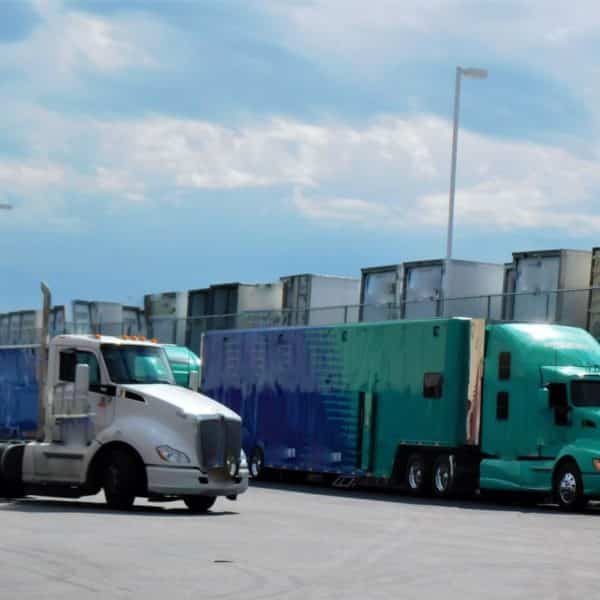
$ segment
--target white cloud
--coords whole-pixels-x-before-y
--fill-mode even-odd
[[[156,64],[150,53],[135,44],[131,28],[124,25],[99,18],[76,13],[68,13],[52,24],[51,28],[57,35],[55,51],[59,69],[69,72],[82,68],[93,69],[101,71],[114,71],[124,69],[131,66],[140,67],[148,67]]]
[[[260,121],[233,128],[205,121],[157,116],[145,119],[121,120],[68,119],[46,111],[21,109],[15,125],[37,133],[24,136],[34,157],[25,163],[0,163],[0,182],[9,192],[30,198],[33,203],[50,189],[55,196],[77,196],[82,203],[93,197],[106,200],[96,210],[118,210],[119,205],[142,202],[203,201],[202,190],[263,188],[267,200],[293,196],[292,207],[306,218],[318,223],[402,229],[408,227],[443,228],[446,222],[451,126],[447,121],[426,115],[409,117],[381,116],[359,125],[331,122],[310,123],[281,118]],[[499,139],[460,130],[456,222],[483,230],[504,229],[557,229],[574,235],[599,228],[600,210],[594,203],[600,192],[600,166],[597,161],[548,145]]]
[[[283,0],[265,0],[262,5],[264,10],[278,20],[291,45],[324,61],[331,57],[351,58],[364,63],[411,60],[443,55],[445,50],[441,43],[453,38],[467,45],[478,44],[480,48],[491,48],[496,52],[513,56],[521,53],[524,49],[565,47],[569,44],[585,41],[590,35],[596,36],[600,25],[600,5],[594,0],[578,0],[576,10],[570,4],[553,0],[506,0],[502,2],[482,2],[478,0],[380,0],[370,4],[367,11],[362,0],[317,0],[313,1]]]
[[[29,37],[13,44],[4,44],[0,56],[0,67],[7,70],[14,70],[20,76],[25,75],[24,83],[34,90],[45,92],[54,87],[65,92],[65,85],[80,85],[78,74],[89,72],[112,73],[132,68],[152,68],[158,65],[158,53],[163,40],[164,28],[158,23],[148,18],[111,19],[63,9],[59,2],[39,2],[37,7],[42,20]]]
[[[448,64],[450,80],[454,65],[490,67],[490,78],[494,78],[496,67],[504,78],[511,69],[534,72],[538,81],[544,78],[560,84],[569,95],[582,103],[596,127],[600,130],[600,70],[596,61],[588,59],[600,52],[600,3],[596,0],[579,0],[575,3],[552,0],[505,0],[494,2],[474,0],[378,0],[369,4],[367,11],[363,0],[265,0],[260,7],[272,18],[284,44],[327,69],[340,71],[357,80],[357,85],[368,85],[369,79],[386,78],[390,65],[397,69],[406,66],[409,72],[422,64]]]
[[[23,191],[39,189],[42,190],[50,186],[56,186],[64,183],[65,174],[64,169],[61,165],[53,164],[35,164],[21,163],[15,160],[10,161],[0,162],[0,185],[5,193],[8,191],[18,193]]]

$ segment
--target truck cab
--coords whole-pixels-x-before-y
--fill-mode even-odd
[[[177,385],[164,348],[152,342],[95,335],[61,335],[52,339],[48,351],[46,384],[40,389],[40,442],[0,444],[0,495],[28,494],[79,497],[104,490],[107,502],[112,508],[127,509],[137,496],[159,500],[183,499],[192,511],[205,511],[213,504],[218,495],[234,499],[248,487],[247,465],[241,446],[241,421],[237,414],[206,396]]]
[[[482,489],[547,493],[552,491],[562,508],[580,508],[587,499],[600,498],[600,346],[593,337],[581,329],[556,325],[528,323],[516,324],[488,325],[485,361],[482,418],[482,455],[480,483]]]

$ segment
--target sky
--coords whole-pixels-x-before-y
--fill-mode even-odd
[[[200,288],[217,282],[275,282],[280,276],[306,272],[357,276],[363,267],[445,256],[455,66],[488,68],[489,79],[462,81],[454,240],[454,258],[508,262],[513,251],[556,248],[590,249],[600,243],[600,65],[600,4],[595,0],[578,0],[576,9],[560,0],[375,0],[367,8],[361,0],[0,0],[0,202],[13,204],[13,211],[0,211],[0,312],[40,306],[39,281],[47,281],[57,303],[80,299],[141,303],[143,294]]]

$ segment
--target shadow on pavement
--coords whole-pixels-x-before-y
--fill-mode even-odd
[[[516,512],[531,514],[553,514],[570,516],[574,514],[563,512],[557,506],[541,500],[537,502],[532,498],[523,499],[513,494],[498,494],[456,499],[445,500],[428,497],[412,497],[399,490],[386,490],[363,488],[344,489],[334,488],[329,485],[321,483],[292,483],[269,480],[265,481],[251,481],[251,488],[326,496],[357,500],[367,500],[418,506],[429,506],[452,507],[467,510]],[[589,516],[600,516],[600,503],[591,503],[585,510],[578,514]]]
[[[137,517],[144,517],[153,516],[207,518],[236,515],[240,513],[232,511],[226,511],[215,509],[199,514],[190,512],[187,508],[180,507],[170,508],[170,502],[158,505],[146,504],[134,505],[130,511],[123,511],[111,510],[104,503],[32,497],[13,500],[0,500],[0,508],[3,512],[12,511],[27,513],[94,513],[106,515],[125,515]]]

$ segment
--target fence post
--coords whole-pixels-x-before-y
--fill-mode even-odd
[[[488,295],[487,298],[487,314],[486,319],[489,320],[490,320],[491,316],[491,295]]]
[[[345,305],[344,308],[344,323],[346,324],[348,321],[348,305]]]

